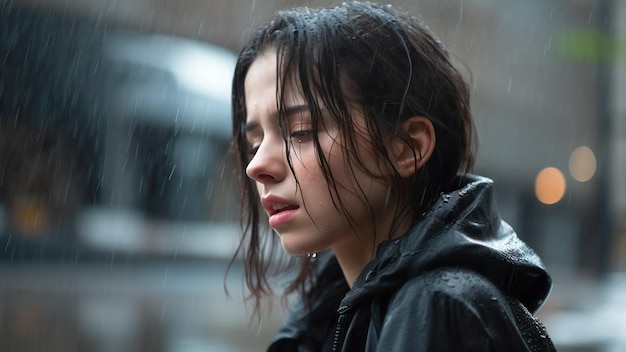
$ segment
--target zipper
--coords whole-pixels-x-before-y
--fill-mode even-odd
[[[337,352],[341,350],[344,341],[345,328],[345,324],[347,320],[347,315],[345,314],[340,314],[337,323],[333,340],[332,349],[333,352]]]

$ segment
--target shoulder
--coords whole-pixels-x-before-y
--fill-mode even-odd
[[[468,325],[475,329],[488,329],[493,322],[503,317],[493,317],[507,308],[508,303],[505,295],[487,279],[479,274],[469,270],[457,268],[443,268],[424,273],[408,280],[388,297],[385,321],[398,320],[414,321],[415,317],[421,317],[423,322],[432,328],[438,325],[446,326],[457,325],[459,329],[465,329]]]
[[[488,280],[479,274],[470,270],[453,268],[445,268],[431,271],[410,279],[390,296],[384,321],[388,323],[395,321],[421,325],[423,329],[430,331],[449,331],[461,335],[471,335],[489,338],[494,332],[515,324],[509,300],[504,293]],[[420,317],[421,322],[416,321],[415,317]]]
[[[390,303],[401,303],[407,300],[412,301],[441,299],[456,300],[470,304],[485,300],[490,301],[496,301],[504,298],[503,293],[493,284],[487,279],[481,275],[473,271],[460,268],[444,268],[426,272],[423,274],[407,280],[393,295]]]
[[[479,273],[462,268],[444,268],[427,272],[408,280],[399,288],[389,296],[380,327],[379,342],[395,347],[389,350],[408,350],[416,346],[424,346],[421,350],[492,351],[554,351],[542,325],[514,298],[507,295]]]
[[[379,342],[395,347],[390,350],[408,350],[420,345],[425,350],[491,351],[493,346],[492,325],[494,320],[489,317],[489,311],[498,312],[502,310],[488,307],[492,302],[490,296],[495,287],[479,275],[467,270],[448,268],[428,272],[408,280],[389,297],[380,328]],[[502,295],[496,292],[498,300]]]

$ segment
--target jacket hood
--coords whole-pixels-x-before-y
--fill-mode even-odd
[[[532,312],[536,312],[542,306],[550,292],[552,283],[541,261],[534,251],[521,241],[511,227],[501,219],[496,207],[493,195],[493,180],[475,175],[464,175],[458,179],[459,188],[454,191],[442,194],[416,225],[406,234],[396,239],[384,242],[379,246],[376,259],[366,266],[342,301],[340,310],[355,306],[362,300],[382,292],[396,289],[409,279],[427,271],[443,267],[454,267],[470,269],[482,275],[506,293],[516,298]]]

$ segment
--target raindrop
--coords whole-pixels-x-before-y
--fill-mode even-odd
[[[168,274],[169,266],[166,266],[165,269],[164,277],[163,279],[162,286],[163,290],[165,288],[168,276]]]
[[[12,234],[10,234],[9,233],[8,238],[5,245],[4,250],[6,252],[10,244],[12,238]]]
[[[166,312],[167,308],[167,303],[164,303],[162,308],[159,320],[159,322],[162,322]]]
[[[549,36],[548,41],[544,48],[543,56],[546,57],[551,47],[552,41],[552,36]]]

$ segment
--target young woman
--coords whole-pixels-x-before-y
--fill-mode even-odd
[[[301,294],[269,351],[546,351],[554,349],[543,327],[534,316],[550,292],[551,282],[539,259],[499,217],[492,198],[492,180],[470,174],[473,159],[472,142],[473,129],[468,88],[440,41],[417,19],[386,6],[369,3],[350,2],[331,9],[298,8],[277,13],[240,52],[235,72],[233,92],[234,134],[233,147],[238,160],[243,200],[243,236],[240,248],[246,267],[246,281],[259,311],[262,298],[272,294],[269,276],[276,267],[273,241],[278,239],[284,250],[300,263],[300,270],[286,292]]]

